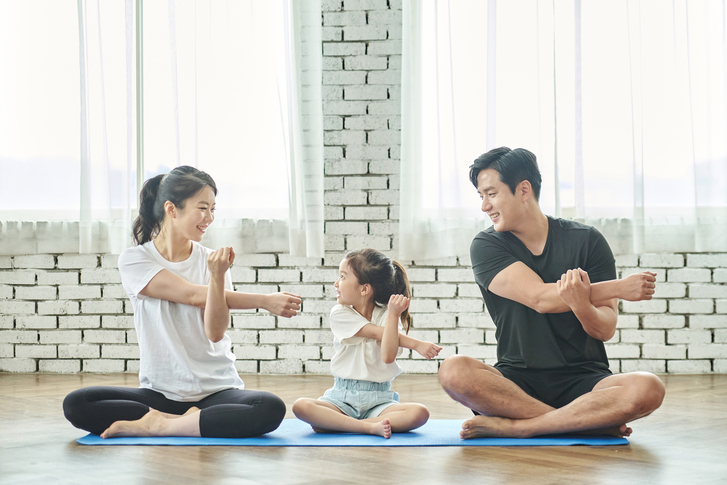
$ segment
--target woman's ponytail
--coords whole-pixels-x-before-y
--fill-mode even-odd
[[[165,175],[161,174],[145,181],[140,194],[139,215],[134,221],[132,226],[134,242],[138,245],[145,244],[158,234],[163,218],[163,205],[161,211],[155,210],[157,196],[162,179]]]
[[[391,294],[400,294],[408,298],[411,298],[411,292],[409,280],[404,267],[397,261],[392,261],[394,268],[394,292]],[[402,313],[400,317],[401,321],[407,334],[411,326],[412,318],[407,307]]]

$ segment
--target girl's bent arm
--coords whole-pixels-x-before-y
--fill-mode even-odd
[[[395,361],[400,345],[400,341],[398,327],[399,320],[398,315],[393,312],[388,312],[381,339],[381,352],[384,363],[389,364]]]
[[[387,314],[384,326],[384,330],[381,341],[381,349],[383,361],[387,364],[393,363],[396,358],[400,344],[399,332],[398,328],[399,324],[399,318],[403,311],[407,309],[411,300],[403,295],[391,295],[387,307]]]
[[[416,351],[426,358],[430,359],[436,356],[442,348],[435,344],[419,340],[399,332],[398,337],[398,343],[399,347],[411,349]],[[377,326],[369,323],[363,326],[355,335],[356,337],[369,338],[382,341],[385,329],[384,327]]]

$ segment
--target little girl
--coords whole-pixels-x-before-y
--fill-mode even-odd
[[[294,403],[293,412],[300,419],[311,424],[315,432],[346,432],[379,435],[389,439],[392,432],[404,432],[423,426],[430,416],[425,405],[414,403],[399,403],[398,393],[391,391],[391,381],[402,372],[395,359],[401,352],[401,347],[412,349],[428,359],[436,357],[441,349],[438,345],[418,340],[406,335],[411,324],[409,312],[410,290],[406,273],[401,265],[372,248],[348,253],[339,266],[339,276],[335,283],[338,304],[331,311],[330,324],[334,337],[335,354],[331,360],[331,371],[335,378],[334,387],[317,400],[309,398],[300,398]]]

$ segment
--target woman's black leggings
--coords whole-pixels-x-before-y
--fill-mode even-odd
[[[258,436],[274,430],[279,426],[285,415],[286,409],[284,402],[278,397],[268,392],[229,389],[217,392],[197,402],[180,402],[167,399],[163,394],[149,389],[99,386],[94,386],[73,391],[64,399],[63,406],[65,417],[76,427],[99,435],[114,422],[120,420],[137,420],[144,416],[151,408],[161,412],[179,415],[183,414],[193,406],[200,409],[200,434],[204,437],[241,438]]]

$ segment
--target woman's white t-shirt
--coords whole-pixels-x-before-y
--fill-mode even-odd
[[[210,277],[207,266],[207,257],[213,251],[192,241],[192,253],[186,261],[172,263],[161,256],[152,240],[142,245],[127,249],[119,256],[119,267],[123,286],[131,301],[134,309],[134,319],[140,351],[140,387],[152,389],[175,401],[198,401],[218,391],[233,388],[244,389],[244,384],[234,367],[235,357],[231,350],[231,338],[226,334],[220,341],[215,343],[209,340],[204,332],[203,315],[204,310],[193,306],[145,296],[140,293],[159,272],[165,269],[194,284],[208,285]],[[225,274],[225,289],[233,290],[230,271]]]
[[[334,349],[335,353],[331,360],[331,373],[337,377],[347,379],[363,380],[381,383],[391,381],[403,371],[395,361],[390,364],[384,363],[381,352],[381,344],[379,340],[355,336],[365,325],[370,323],[380,327],[385,325],[387,313],[387,306],[375,305],[370,322],[350,306],[337,304],[331,311],[330,318],[330,324],[334,337]],[[397,356],[401,356],[402,350],[400,346]],[[399,332],[404,329],[399,321]]]

